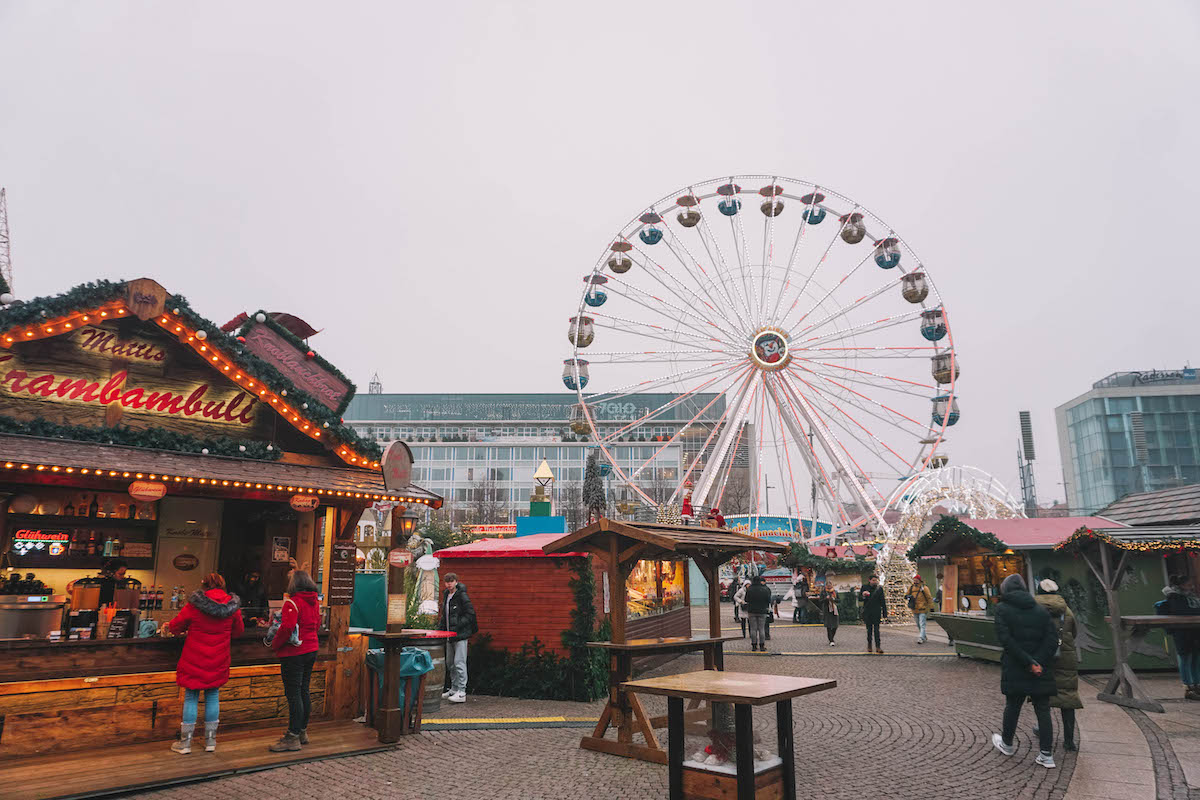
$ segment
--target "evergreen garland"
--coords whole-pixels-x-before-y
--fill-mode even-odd
[[[317,364],[347,385],[348,391],[334,412],[339,415],[343,414],[357,390],[355,384],[335,366],[326,360],[306,343],[281,324],[274,320],[270,313],[261,310],[249,315],[237,332],[237,336],[244,337],[253,325],[264,325],[304,353],[313,352],[312,360]],[[264,323],[257,323],[256,316],[261,313],[267,318]]]
[[[793,570],[798,570],[802,567],[811,568],[816,574],[825,574],[830,571],[837,571],[845,565],[841,560],[828,558],[812,554],[807,545],[801,542],[794,541],[789,544],[789,550],[780,559],[781,564]]]
[[[967,525],[955,517],[943,514],[938,522],[908,550],[906,556],[911,561],[917,561],[944,536],[948,534],[957,535],[991,552],[1002,553],[1009,548],[993,534],[981,531]]]
[[[346,380],[350,388],[339,410],[332,410],[296,386],[274,366],[246,350],[243,344],[192,309],[184,296],[169,295],[165,314],[178,316],[194,329],[205,330],[209,344],[227,354],[237,366],[277,394],[286,391],[289,404],[299,408],[305,404],[304,415],[322,428],[328,422],[327,435],[351,448],[359,455],[376,462],[383,457],[378,443],[361,438],[354,429],[344,424],[341,415],[354,393],[354,384]],[[100,306],[122,298],[126,290],[126,282],[99,280],[78,285],[60,295],[35,298],[0,309],[0,332]],[[300,341],[280,326],[275,326],[295,342]],[[330,368],[322,358],[319,363]],[[332,370],[344,380],[340,372]]]
[[[118,445],[175,452],[200,454],[204,448],[209,450],[208,454],[263,461],[276,461],[282,456],[281,448],[267,449],[267,443],[263,442],[222,437],[199,438],[157,427],[141,430],[122,425],[101,428],[59,424],[43,419],[24,421],[0,415],[0,433]],[[245,445],[245,452],[239,449]]]

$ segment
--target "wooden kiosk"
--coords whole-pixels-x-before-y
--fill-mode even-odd
[[[667,727],[666,717],[650,718],[635,693],[621,686],[632,679],[633,657],[702,651],[705,669],[723,670],[723,642],[742,637],[721,635],[719,591],[708,591],[709,631],[707,636],[670,637],[626,639],[627,598],[624,584],[635,564],[642,560],[693,560],[711,588],[718,585],[718,568],[736,554],[749,551],[785,552],[787,545],[724,529],[615,521],[605,518],[542,546],[543,552],[550,554],[583,550],[591,553],[605,564],[611,581],[611,641],[591,643],[610,652],[609,700],[592,734],[581,739],[581,748],[666,764],[668,755],[659,743],[653,729]],[[685,714],[692,720],[705,718],[710,713],[695,700]],[[609,727],[616,727],[617,740],[604,738]],[[641,733],[645,744],[634,743],[634,732]]]

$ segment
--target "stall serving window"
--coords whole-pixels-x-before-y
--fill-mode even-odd
[[[971,611],[978,611],[988,610],[1000,593],[1000,585],[1006,576],[1015,574],[1025,575],[1025,561],[1023,556],[1013,553],[976,553],[952,556],[949,563],[957,569],[958,610]]]
[[[627,594],[628,619],[635,619],[662,614],[686,606],[687,561],[639,561],[631,572],[626,584]]]

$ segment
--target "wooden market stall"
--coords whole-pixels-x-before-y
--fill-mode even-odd
[[[994,633],[993,615],[1001,581],[1009,574],[1020,574],[1031,588],[1044,578],[1052,578],[1075,615],[1079,630],[1076,638],[1082,670],[1107,670],[1113,667],[1112,637],[1105,621],[1109,604],[1103,587],[1081,559],[1055,548],[1081,529],[1115,528],[1120,526],[1102,517],[1083,517],[996,519],[959,519],[944,515],[907,553],[934,592],[942,591],[941,607],[929,617],[947,632],[959,655],[998,662],[1001,650]],[[1161,558],[1131,561],[1138,577],[1121,588],[1122,603],[1141,610],[1151,609],[1160,594],[1165,575]],[[1165,651],[1154,645],[1137,654],[1134,662],[1143,669],[1168,666]]]
[[[708,591],[709,632],[702,636],[682,635],[630,636],[630,606],[647,599],[644,591],[628,585],[630,577],[640,569],[643,575],[653,575],[660,602],[667,600],[658,588],[663,574],[679,575],[686,587],[687,559],[693,560],[710,587],[717,585],[719,567],[737,554],[748,551],[785,552],[787,545],[724,529],[616,521],[604,518],[546,544],[542,548],[547,555],[581,550],[591,553],[603,563],[610,580],[612,639],[607,643],[591,643],[610,652],[609,700],[593,733],[582,738],[580,747],[666,764],[666,755],[652,730],[666,725],[666,718],[649,718],[636,694],[622,688],[622,683],[632,679],[634,657],[702,651],[706,669],[723,669],[723,641],[741,637],[722,637],[719,592]],[[609,726],[616,727],[616,741],[604,738]],[[697,707],[689,710],[694,718],[709,713]],[[684,597],[678,613],[691,614]],[[633,742],[634,731],[643,735],[644,745]],[[645,562],[661,565],[647,570]]]
[[[1200,616],[1160,616],[1152,609],[1138,608],[1131,615],[1128,602],[1122,603],[1123,587],[1129,574],[1136,569],[1138,561],[1150,559],[1160,562],[1167,574],[1194,576],[1193,562],[1200,551],[1200,526],[1192,526],[1091,529],[1081,528],[1055,548],[1056,552],[1075,555],[1083,560],[1104,591],[1108,612],[1105,618],[1109,625],[1113,656],[1113,671],[1099,699],[1121,705],[1162,713],[1164,707],[1146,692],[1134,671],[1133,655],[1147,652],[1146,639],[1151,632],[1183,628],[1193,631],[1200,629]],[[1174,557],[1177,567],[1173,571],[1166,562]]]
[[[223,331],[151,279],[122,283],[100,282],[0,310],[0,567],[0,583],[9,589],[0,607],[0,778],[22,757],[174,738],[183,701],[173,673],[184,639],[154,636],[154,630],[174,615],[207,572],[219,571],[236,594],[248,572],[261,574],[264,593],[244,617],[262,619],[281,604],[291,559],[308,566],[322,589],[321,647],[312,680],[315,718],[344,721],[358,715],[364,637],[347,631],[355,568],[354,532],[363,509],[376,500],[439,507],[441,499],[416,487],[389,493],[382,483],[378,447],[359,439],[339,417],[355,391],[351,382],[272,316],[260,311]],[[232,677],[222,698],[221,729],[280,725],[287,715],[276,658],[262,644],[262,631],[250,626],[233,644]],[[90,580],[108,559],[124,560],[126,575]]]

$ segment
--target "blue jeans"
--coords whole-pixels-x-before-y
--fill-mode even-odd
[[[918,627],[919,641],[926,641],[927,637],[926,630],[927,612],[915,613],[916,622]]]
[[[182,723],[195,725],[198,714],[198,705],[200,694],[204,692],[205,718],[205,723],[216,723],[219,719],[219,700],[220,688],[213,688],[203,690],[185,689],[184,705],[182,715]]]
[[[1177,658],[1181,680],[1185,686],[1192,686],[1200,684],[1200,651],[1182,652],[1177,652]]]

